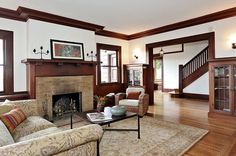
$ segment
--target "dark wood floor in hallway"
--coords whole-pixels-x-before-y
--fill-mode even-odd
[[[209,133],[202,139],[192,147],[189,151],[184,154],[184,156],[232,156],[236,155],[236,119],[220,118],[208,118],[209,105],[208,101],[191,99],[177,98],[171,98],[168,93],[162,93],[156,90],[154,96],[154,101],[155,101],[154,105],[149,107],[148,115],[164,120],[183,124],[201,128],[209,130]]]

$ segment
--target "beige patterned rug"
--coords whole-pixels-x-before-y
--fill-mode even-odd
[[[106,131],[103,136],[100,145],[100,155],[103,156],[164,156],[176,156],[184,154],[187,150],[197,142],[205,135],[209,132],[203,129],[193,127],[185,125],[173,123],[145,116],[146,117],[141,118],[141,139],[137,139],[137,132],[119,131]],[[111,124],[111,128],[136,128],[137,124],[136,118],[131,118]],[[75,123],[73,127],[79,127],[87,123],[83,121]],[[69,125],[61,127],[61,128],[65,129],[69,128]]]

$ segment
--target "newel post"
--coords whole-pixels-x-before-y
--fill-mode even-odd
[[[182,95],[183,91],[183,65],[179,65],[179,91],[180,97]]]

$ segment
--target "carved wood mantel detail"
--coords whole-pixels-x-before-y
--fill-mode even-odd
[[[77,76],[94,75],[95,77],[95,68],[97,63],[96,62],[88,61],[66,60],[53,60],[33,59],[26,59],[21,61],[21,62],[26,64],[27,70],[27,88],[29,95],[30,98],[35,98],[36,96],[36,77],[63,76]]]

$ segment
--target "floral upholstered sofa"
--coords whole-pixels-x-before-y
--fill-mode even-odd
[[[68,155],[72,156],[75,155],[86,156],[90,156],[97,155],[97,142],[101,137],[103,132],[102,128],[98,125],[89,125],[78,128],[63,131],[57,127],[52,123],[39,116],[37,109],[37,100],[19,100],[17,101],[11,101],[6,103],[0,104],[0,115],[7,112],[15,107],[19,107],[25,114],[27,118],[16,127],[13,132],[10,133],[4,123],[0,119],[0,156],[31,156],[38,155],[36,156],[45,155],[52,155],[61,156]]]

